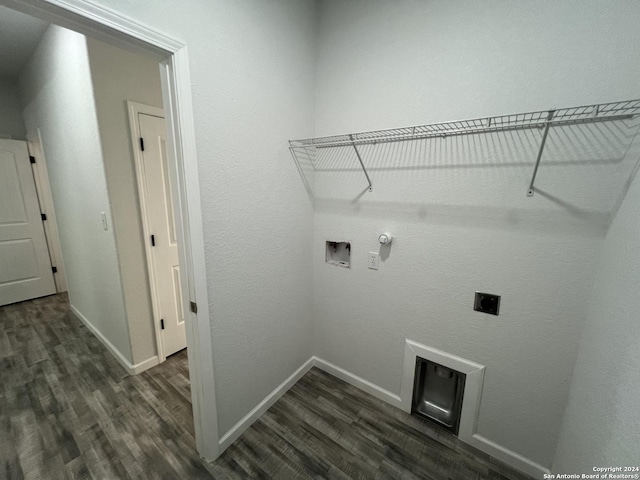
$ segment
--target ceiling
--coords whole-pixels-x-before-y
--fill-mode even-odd
[[[33,53],[44,32],[48,26],[48,23],[30,16],[20,13],[0,5],[0,78],[9,78],[16,79],[23,68]]]

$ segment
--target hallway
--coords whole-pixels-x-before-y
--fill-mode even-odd
[[[210,478],[195,451],[186,350],[179,353],[160,365],[137,376],[130,376],[85,326],[70,312],[66,295],[56,295],[0,308],[0,459],[2,467],[0,477],[9,479],[34,478],[52,479],[73,478],[119,479],[124,478]]]

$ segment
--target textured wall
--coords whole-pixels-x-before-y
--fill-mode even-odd
[[[50,26],[20,78],[20,85],[27,131],[30,138],[38,139],[37,128],[40,128],[56,212],[70,300],[86,319],[131,362],[132,357],[124,305],[114,233],[111,227],[110,208],[94,101],[85,36],[54,26]],[[110,227],[108,231],[103,230],[101,212],[108,213]]]
[[[314,343],[318,355],[392,392],[399,393],[404,337],[487,365],[477,433],[548,468],[552,462],[593,278],[609,211],[614,207],[636,158],[624,154],[638,126],[621,124],[553,130],[536,185],[543,191],[530,198],[525,196],[540,137],[540,131],[472,136],[361,148],[375,187],[373,193],[362,193],[366,183],[350,150],[320,154],[313,184],[317,195],[314,244]],[[316,103],[316,134],[323,135],[635,98],[639,97],[640,41],[636,31],[640,8],[632,2],[601,3],[597,2],[407,1],[326,0],[319,3]],[[352,241],[352,269],[344,269],[324,264],[324,240]],[[502,295],[501,316],[495,317],[471,311],[476,289]],[[367,252],[380,250],[376,236],[387,229],[397,236],[390,248],[381,250],[380,271],[366,269]]]
[[[557,473],[593,473],[593,467],[621,466],[637,466],[640,455],[640,384],[638,376],[640,369],[640,325],[638,321],[640,282],[640,219],[637,214],[640,203],[640,179],[636,178],[605,240],[603,252],[599,262],[597,280],[593,288],[583,335],[578,354],[567,407],[552,472]]]
[[[326,169],[318,175],[314,235],[311,204],[286,149],[286,140],[313,134],[328,134],[636,97],[640,43],[635,31],[640,11],[634,2],[518,2],[321,1],[316,24],[313,2],[199,1],[178,4],[100,0],[102,4],[189,43],[202,200],[220,429],[222,435],[313,353],[394,392],[398,392],[404,336],[485,364],[487,369],[478,433],[543,465],[551,465],[606,220],[633,165],[621,146],[630,141],[633,126],[563,130],[552,136],[539,184],[543,192],[528,200],[525,193],[540,132],[449,140],[367,151],[376,191],[359,198],[365,183],[346,152],[322,161]],[[324,240],[352,240],[352,270],[324,265]],[[470,311],[475,289],[504,295],[501,316],[489,317]],[[382,250],[380,271],[366,270],[366,252],[377,249],[376,236],[385,229],[397,235],[390,249]],[[313,346],[310,307],[314,304]]]
[[[0,135],[9,135],[12,139],[25,140],[25,130],[18,87],[15,80],[4,79],[0,79]]]
[[[219,426],[221,436],[309,358],[311,350],[312,265],[310,255],[312,236],[312,208],[287,148],[287,138],[313,134],[314,4],[310,1],[283,0],[277,1],[242,0],[238,1],[134,2],[123,0],[101,0],[97,2],[188,43],[202,196],[203,216]]]
[[[104,159],[107,183],[110,195],[116,241],[120,262],[125,304],[129,325],[134,365],[156,355],[156,342],[143,236],[134,162],[126,101],[129,100],[162,108],[162,95],[158,61],[154,56],[131,52],[88,38],[87,42],[96,108]]]

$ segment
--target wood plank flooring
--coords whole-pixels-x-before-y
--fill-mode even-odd
[[[130,376],[89,330],[70,312],[66,296],[58,295],[0,308],[0,479],[40,479],[211,478],[194,450],[193,431],[186,352],[139,376]]]
[[[57,295],[0,308],[0,479],[234,479],[257,478],[292,479],[342,479],[523,480],[527,478],[484,454],[460,442],[450,434],[402,412],[315,368],[308,373],[211,465],[199,459],[195,449],[186,352],[179,353],[162,364],[136,376],[130,376],[79,320],[70,312],[66,295]]]

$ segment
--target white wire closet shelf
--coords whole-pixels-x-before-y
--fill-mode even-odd
[[[550,127],[574,125],[630,119],[640,114],[640,99],[631,100],[504,115],[388,129],[294,140],[289,141],[289,148],[298,164],[302,155],[308,158],[313,149],[352,146],[368,183],[369,192],[373,187],[358,146],[365,145],[446,137],[457,135],[477,134],[528,129],[542,129],[542,134],[534,168],[527,192],[527,196],[534,196],[534,185]]]

